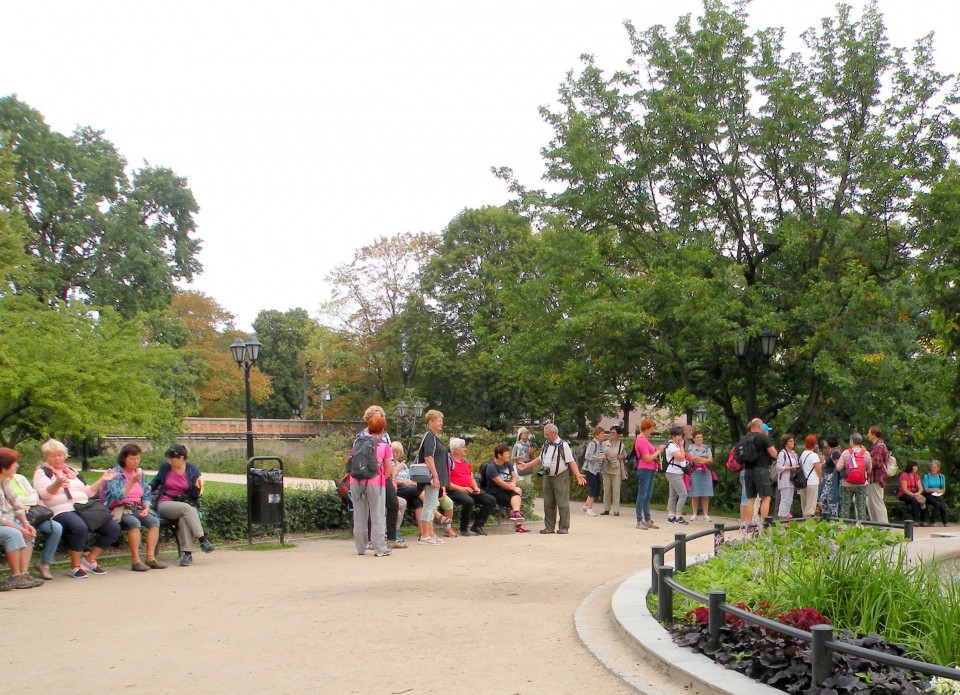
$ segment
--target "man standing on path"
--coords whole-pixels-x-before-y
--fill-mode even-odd
[[[559,438],[558,429],[553,423],[546,424],[543,431],[545,442],[539,456],[528,464],[531,469],[538,464],[542,465],[544,512],[545,528],[540,531],[541,534],[568,534],[570,525],[569,480],[571,469],[579,486],[586,485],[586,479],[580,472],[569,444],[565,441]],[[556,528],[558,511],[559,511],[559,528]]]
[[[888,516],[884,500],[884,492],[887,476],[887,467],[889,452],[882,438],[882,433],[879,426],[871,426],[868,431],[868,438],[871,444],[870,457],[872,461],[872,467],[867,488],[867,510],[871,521],[877,522],[888,523]]]
[[[753,510],[757,497],[761,499],[760,508],[760,520],[767,518],[769,512],[772,489],[770,474],[770,465],[776,458],[778,453],[767,433],[772,430],[759,418],[755,418],[748,423],[747,433],[741,441],[750,438],[754,456],[753,461],[744,461],[744,480],[747,499],[746,509]]]

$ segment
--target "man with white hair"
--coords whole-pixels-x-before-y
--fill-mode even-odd
[[[578,486],[586,485],[586,479],[580,472],[569,443],[559,438],[558,428],[553,423],[548,423],[543,430],[545,441],[540,455],[528,464],[532,468],[539,464],[542,468],[540,473],[543,477],[543,491],[545,528],[540,531],[541,534],[568,534],[570,525],[569,484],[570,470],[577,479]],[[557,528],[557,519],[559,511],[559,528]]]

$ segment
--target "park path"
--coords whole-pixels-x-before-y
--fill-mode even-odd
[[[507,524],[489,527],[489,536],[451,539],[441,547],[413,545],[388,557],[357,556],[351,540],[300,540],[294,548],[266,551],[221,548],[211,555],[198,554],[192,567],[132,574],[126,565],[111,567],[107,576],[75,580],[56,570],[54,580],[35,590],[7,592],[0,597],[0,645],[14,666],[4,675],[4,692],[63,690],[78,693],[171,693],[192,689],[213,693],[306,693],[421,694],[466,692],[482,695],[602,692],[611,695],[636,692],[625,681],[606,670],[580,642],[574,629],[573,614],[586,596],[602,584],[650,568],[650,545],[669,543],[679,528],[662,523],[660,530],[636,531],[631,508],[623,516],[587,517],[575,512],[570,535],[539,535],[540,523],[531,522],[531,534],[515,534]],[[691,552],[707,552],[712,544],[703,538]],[[932,529],[918,529],[918,537],[927,537]],[[691,532],[706,525],[683,527]]]

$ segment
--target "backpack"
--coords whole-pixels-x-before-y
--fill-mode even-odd
[[[377,450],[380,438],[370,435],[359,435],[354,442],[348,462],[348,473],[357,480],[363,480],[375,477],[379,471],[379,463],[377,457]]]
[[[726,468],[730,471],[734,473],[738,473],[743,470],[743,466],[736,460],[735,455],[735,448],[731,448],[726,463]]]
[[[752,433],[746,435],[735,445],[732,453],[735,460],[741,468],[745,468],[749,464],[754,463],[759,460],[760,456],[755,442],[755,438]]]
[[[809,474],[803,474],[803,462],[798,459],[798,464],[800,467],[790,472],[790,477],[791,483],[795,489],[800,490],[805,489],[808,485]],[[810,472],[812,473],[815,466],[811,466]],[[808,454],[810,452],[805,451],[804,454]]]
[[[586,442],[577,447],[574,453],[574,459],[581,470],[584,465],[586,454],[587,446]]]
[[[624,462],[628,470],[636,470],[639,463],[635,448],[631,447],[630,451],[626,456]]]
[[[890,477],[897,475],[899,471],[897,459],[891,454],[889,454],[886,469],[887,476]]]
[[[846,474],[845,479],[847,483],[854,485],[862,485],[866,483],[865,457],[866,451],[862,446],[858,459],[852,448],[848,449],[849,457],[845,470]]]

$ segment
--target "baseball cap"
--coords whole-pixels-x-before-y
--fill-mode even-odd
[[[762,427],[762,431],[766,432],[770,432],[774,429],[767,424],[765,422]]]

